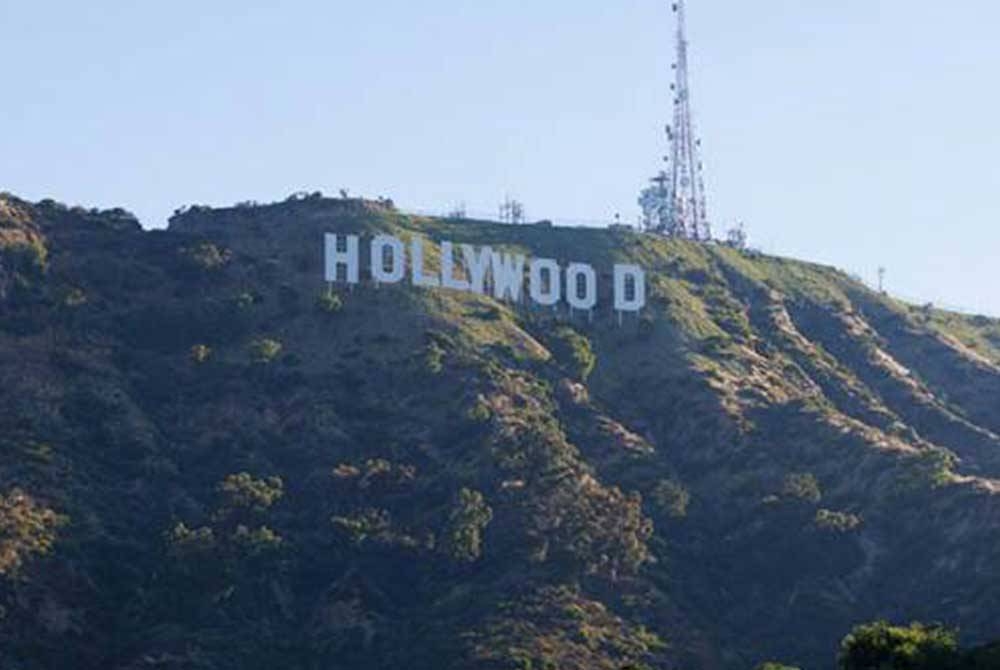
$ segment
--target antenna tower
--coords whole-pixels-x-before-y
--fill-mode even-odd
[[[641,192],[639,203],[643,210],[644,225],[647,230],[670,236],[701,241],[712,240],[711,228],[708,220],[702,162],[700,156],[701,143],[695,134],[691,109],[685,5],[684,0],[678,0],[671,5],[677,17],[676,61],[673,65],[675,80],[671,87],[673,95],[673,124],[665,128],[670,148],[669,155],[664,157],[666,168],[651,180],[653,184]]]

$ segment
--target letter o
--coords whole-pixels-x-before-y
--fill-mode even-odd
[[[566,289],[568,304],[575,309],[588,310],[593,309],[597,301],[597,279],[595,270],[592,266],[580,263],[573,263],[566,269]]]
[[[396,237],[384,235],[378,235],[371,242],[371,267],[373,279],[378,282],[387,283],[397,283],[403,280],[405,273],[405,248],[402,242]],[[387,264],[391,266],[389,270],[385,269]]]

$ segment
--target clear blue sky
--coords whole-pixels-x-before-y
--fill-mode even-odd
[[[520,198],[534,218],[609,219],[616,210],[633,221],[637,191],[657,168],[669,106],[672,19],[667,0],[542,0],[533,3],[447,0],[174,2],[0,0],[0,188],[34,199],[50,196],[73,204],[128,207],[149,227],[162,226],[175,207],[190,203],[223,205],[246,199],[274,200],[300,189],[392,196],[402,207],[443,210],[463,200],[471,210],[493,212],[506,192]],[[772,252],[835,264],[873,282],[878,265],[887,266],[889,288],[911,298],[1000,314],[1000,131],[1000,40],[1000,5],[993,0],[842,0],[838,2],[689,0],[694,104],[704,145],[711,213],[718,229],[743,218],[756,245]]]

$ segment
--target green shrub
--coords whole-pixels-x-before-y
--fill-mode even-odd
[[[449,516],[449,528],[447,538],[447,551],[454,560],[461,562],[476,562],[482,555],[482,534],[493,518],[493,512],[480,492],[470,489],[462,488]]]
[[[652,498],[658,508],[669,516],[677,519],[686,518],[691,496],[689,491],[678,482],[673,480],[661,480],[652,491]]]
[[[212,349],[206,345],[202,344],[198,344],[191,347],[189,351],[189,359],[196,364],[203,364],[208,361],[212,354]]]
[[[861,526],[862,520],[859,516],[852,514],[832,511],[827,509],[821,509],[817,511],[814,520],[815,526],[821,530],[835,532],[848,532],[856,529]]]
[[[343,302],[339,295],[331,289],[327,289],[318,296],[316,302],[316,306],[319,311],[328,314],[335,314],[341,311],[343,307]]]
[[[822,492],[818,481],[814,475],[810,473],[794,473],[786,476],[783,483],[782,494],[788,498],[792,498],[811,503],[818,503],[822,498]]]
[[[237,526],[231,538],[232,543],[240,549],[240,554],[254,556],[277,549],[282,545],[283,539],[268,526],[262,526],[252,529],[242,524]]]
[[[166,535],[167,542],[171,553],[177,556],[186,556],[202,554],[209,552],[215,548],[216,542],[214,531],[210,528],[204,527],[193,529],[182,523],[177,523]]]
[[[250,343],[249,348],[252,360],[256,363],[261,364],[267,364],[273,362],[281,353],[283,349],[282,343],[278,340],[267,338],[259,338]]]
[[[169,553],[176,558],[189,559],[178,564],[178,569],[186,575],[185,579],[197,581],[201,588],[229,588],[231,579],[242,573],[248,559],[256,559],[283,547],[282,537],[270,527],[260,523],[272,506],[282,498],[284,493],[283,481],[278,477],[263,479],[256,478],[245,472],[227,476],[216,488],[221,500],[209,517],[206,525],[190,527],[184,523],[177,523],[166,535]],[[225,578],[225,585],[219,582]]]
[[[47,554],[51,549],[56,539],[55,530],[67,522],[65,518],[42,506],[26,493],[18,489],[14,489],[9,493],[0,497],[0,575],[12,575],[17,573],[29,556]]]
[[[595,368],[597,359],[590,342],[587,338],[569,326],[564,326],[557,329],[552,338],[550,345],[552,352],[556,359],[569,369],[570,373],[579,380],[584,381],[588,378]]]
[[[477,423],[486,423],[492,418],[493,413],[488,401],[480,394],[474,404],[468,411],[466,416],[471,421]]]
[[[248,291],[244,291],[237,295],[234,301],[237,308],[242,311],[248,311],[252,309],[257,302],[257,297],[252,293]]]
[[[410,551],[417,550],[423,545],[416,537],[398,528],[394,522],[388,510],[377,508],[368,508],[349,515],[336,515],[331,518],[332,524],[342,533],[347,536],[351,543],[359,548],[371,544],[385,547]]]
[[[230,252],[221,249],[214,244],[207,242],[202,242],[190,247],[183,248],[181,252],[185,259],[194,267],[201,270],[208,271],[216,270],[227,264],[231,257]]]
[[[87,303],[88,299],[86,294],[82,289],[73,287],[64,294],[62,302],[64,306],[72,309],[79,307]]]
[[[398,464],[382,458],[367,459],[364,464],[359,466],[348,463],[343,463],[337,466],[332,472],[332,477],[338,482],[354,482],[361,491],[376,489],[383,491],[406,488],[415,481],[417,474],[417,470],[414,466],[403,464]]]
[[[948,483],[958,462],[957,456],[948,450],[940,448],[930,448],[919,455],[917,464],[918,477],[922,478],[930,487],[937,488]]]
[[[32,278],[38,278],[46,272],[48,265],[48,251],[44,244],[38,239],[30,242],[18,242],[2,249],[5,261],[14,272]]]
[[[441,373],[444,369],[443,360],[446,352],[436,342],[432,342],[426,346],[424,361],[426,370],[431,374],[436,375]]]
[[[266,480],[255,478],[246,471],[228,476],[218,485],[218,490],[223,496],[225,500],[223,509],[247,509],[262,512],[274,505],[284,494],[283,480],[279,477],[270,477]]]

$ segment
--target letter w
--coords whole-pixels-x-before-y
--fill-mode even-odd
[[[494,294],[497,299],[503,300],[509,298],[514,302],[520,302],[523,290],[525,259],[523,255],[504,254],[493,252],[491,258],[491,269],[494,281]]]

